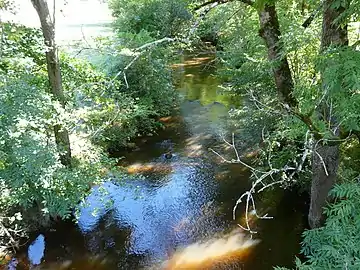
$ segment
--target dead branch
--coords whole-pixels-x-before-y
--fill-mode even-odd
[[[179,39],[172,38],[166,37],[152,42],[147,43],[139,47],[134,49],[132,53],[134,56],[132,60],[126,65],[124,69],[120,70],[113,78],[109,83],[113,83],[121,74],[123,74],[125,83],[128,89],[129,87],[126,76],[126,72],[140,57],[151,49],[160,44],[167,42],[173,42]]]
[[[266,113],[267,114],[273,115],[274,113],[276,114],[283,115],[283,112],[273,109],[272,107],[262,102],[258,99],[255,97],[253,89],[246,92],[249,96],[250,101],[252,101],[257,108],[257,109]]]
[[[311,146],[313,143],[312,137],[310,131],[308,130],[305,137],[303,153],[301,155],[300,161],[295,164],[297,166],[292,166],[286,165],[282,168],[273,168],[271,161],[271,154],[269,155],[268,160],[270,170],[266,171],[259,170],[242,161],[238,150],[237,149],[235,144],[234,133],[232,135],[232,141],[230,142],[223,138],[224,143],[234,151],[236,159],[227,159],[220,153],[210,148],[209,150],[222,159],[223,162],[231,164],[239,163],[247,168],[252,172],[252,176],[256,179],[249,190],[243,193],[236,202],[233,211],[233,218],[235,221],[237,207],[242,203],[244,199],[246,200],[245,213],[245,226],[238,224],[238,226],[252,234],[257,232],[250,227],[249,216],[252,215],[259,219],[269,219],[273,218],[266,213],[260,216],[257,212],[254,195],[262,192],[273,186],[283,184],[293,180],[295,174],[302,171],[307,158],[311,153]],[[269,183],[263,183],[267,178],[271,178],[273,181]],[[276,175],[280,175],[280,180],[276,180],[272,177]],[[264,141],[264,128],[262,134]]]
[[[22,232],[22,230],[17,231],[13,230],[12,230],[8,228],[2,223],[3,217],[0,217],[0,231],[3,231],[5,235],[9,238],[9,242],[10,246],[13,250],[15,252],[19,247],[18,243],[10,232],[11,231],[15,234],[19,233],[17,232]]]

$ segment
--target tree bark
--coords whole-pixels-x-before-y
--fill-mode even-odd
[[[327,145],[324,140],[318,143],[319,146],[313,149],[312,179],[311,194],[310,208],[309,210],[308,221],[311,228],[316,228],[322,226],[323,216],[323,209],[326,204],[329,192],[332,188],[336,181],[340,155],[339,154],[339,145]],[[332,4],[336,1],[334,0],[326,0],[324,3],[321,46],[321,52],[323,52],[331,46],[348,46],[348,39],[347,26],[341,27],[341,25],[336,21],[345,10],[345,7],[334,8]],[[337,125],[336,120],[329,115],[329,109],[325,104],[322,108],[325,114],[322,118],[330,122],[333,127]]]
[[[281,34],[276,8],[274,4],[265,4],[264,8],[259,12],[260,28],[259,35],[264,39],[268,49],[268,59],[274,63],[273,72],[278,93],[280,100],[286,104],[292,111],[296,111],[297,106],[297,102],[293,94],[294,87],[291,73],[287,58],[283,51],[280,38]],[[313,155],[311,195],[311,200],[308,219],[311,228],[315,228],[321,226],[323,211],[329,191],[333,186],[336,180],[337,171],[339,163],[339,145],[325,145],[322,139],[313,150]],[[332,7],[333,0],[326,0],[324,4],[321,52],[332,45],[347,45],[347,32],[346,27],[342,28],[335,22],[339,15],[345,10],[344,8],[334,9]],[[307,123],[308,118],[304,117],[299,117],[313,132],[312,123]],[[324,119],[328,121],[332,121],[334,126],[336,124],[334,119],[328,119],[325,115]],[[322,107],[326,112],[328,108]],[[316,139],[320,139],[316,133]]]
[[[48,76],[51,88],[51,92],[55,99],[60,102],[61,106],[65,109],[66,100],[63,92],[60,67],[58,56],[58,53],[55,41],[55,24],[52,18],[51,18],[48,6],[46,0],[31,0],[34,7],[37,12],[39,17],[44,38],[46,47],[46,54],[47,68]],[[58,147],[59,154],[61,163],[66,166],[71,166],[71,152],[69,136],[68,131],[62,125],[58,124],[54,126],[55,141]]]
[[[326,203],[328,196],[329,192],[333,187],[336,181],[337,175],[337,171],[339,163],[339,145],[329,146],[331,145],[320,145],[313,149],[312,160],[312,174],[311,195],[311,199],[309,211],[308,220],[310,228],[317,228],[321,226],[324,220],[323,215],[323,209]]]
[[[264,40],[267,46],[268,50],[268,59],[274,63],[273,71],[278,94],[281,101],[285,103],[288,107],[292,108],[297,106],[297,101],[292,95],[294,86],[292,77],[288,61],[286,55],[284,55],[280,39],[281,33],[277,14],[276,9],[274,4],[266,4],[263,9],[259,12],[260,28],[259,34]]]

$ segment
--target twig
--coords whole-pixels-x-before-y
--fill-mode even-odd
[[[126,65],[124,69],[120,70],[113,78],[110,82],[111,83],[113,83],[123,72],[124,74],[124,78],[127,88],[129,88],[125,73],[140,57],[142,55],[147,52],[150,48],[152,48],[157,45],[166,42],[172,42],[177,40],[178,39],[170,38],[166,37],[143,45],[133,50],[134,52],[135,57]]]
[[[314,150],[317,155],[318,156],[320,160],[322,165],[323,165],[324,173],[325,171],[326,176],[329,176],[326,166],[326,165],[321,155],[315,150]]]
[[[278,115],[283,115],[283,113],[279,111],[275,110],[269,106],[263,103],[257,99],[254,95],[253,90],[251,90],[247,91],[247,92],[250,97],[250,100],[254,102],[256,107],[260,110],[263,111],[268,114],[273,115],[273,113],[280,114]],[[264,108],[260,108],[257,104],[261,105]]]
[[[275,185],[282,184],[290,180],[294,177],[296,173],[302,171],[305,161],[309,154],[311,150],[309,146],[312,142],[312,137],[308,135],[310,135],[310,130],[308,130],[305,136],[304,151],[299,162],[296,167],[286,165],[282,168],[278,169],[272,167],[271,161],[268,160],[270,169],[269,171],[261,171],[252,167],[244,162],[240,160],[240,155],[236,147],[235,142],[235,137],[233,132],[232,137],[231,143],[224,138],[223,139],[226,145],[231,147],[235,153],[236,159],[228,160],[222,155],[216,151],[210,148],[209,150],[221,158],[223,162],[230,163],[239,163],[243,165],[252,171],[253,175],[256,179],[253,183],[251,187],[248,191],[244,192],[236,202],[233,208],[233,219],[236,220],[236,212],[238,205],[242,203],[243,200],[246,196],[245,217],[245,227],[238,223],[238,226],[252,234],[257,232],[251,228],[249,221],[249,216],[250,208],[252,208],[252,211],[258,219],[268,219],[272,218],[267,213],[261,216],[257,214],[255,202],[254,198],[254,194],[263,192],[265,190]],[[276,180],[272,177],[281,173],[281,180]],[[274,181],[267,184],[263,181],[269,177]],[[262,131],[262,135],[263,141],[265,141],[264,127]],[[271,155],[270,154],[269,159],[270,159]]]
[[[16,250],[18,247],[17,243],[8,230],[3,224],[1,221],[0,224],[1,227],[5,233],[9,238],[11,243],[11,247],[12,247],[14,252],[16,252]]]
[[[235,161],[234,159],[230,160],[225,159],[223,156],[213,149],[211,148],[208,149],[215,154],[223,160],[223,162],[228,163],[239,163],[251,170],[256,172],[263,173],[265,173],[264,172],[254,168],[249,165],[241,160],[237,149],[235,145],[234,138],[234,133],[232,133],[232,143],[230,143],[224,138],[223,137],[223,141],[235,151],[237,159]]]

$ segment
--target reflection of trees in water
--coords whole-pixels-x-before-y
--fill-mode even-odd
[[[105,264],[109,267],[114,266],[114,269],[137,269],[141,266],[141,262],[144,262],[149,255],[145,253],[141,254],[133,253],[131,251],[131,236],[133,233],[133,227],[125,223],[120,226],[114,221],[113,214],[111,211],[102,217],[96,229],[86,234],[85,237],[87,248],[94,256],[105,258],[106,260]]]

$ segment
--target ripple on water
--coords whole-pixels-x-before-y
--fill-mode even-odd
[[[153,179],[143,178],[132,180],[121,186],[108,182],[100,187],[95,187],[87,199],[85,204],[80,210],[79,227],[85,234],[95,230],[101,219],[114,224],[120,229],[126,227],[130,230],[128,253],[141,254],[151,253],[151,257],[159,259],[168,257],[177,246],[183,246],[194,241],[200,231],[207,232],[214,231],[217,223],[209,211],[204,211],[206,205],[210,208],[209,202],[214,192],[214,187],[208,180],[212,175],[209,165],[198,159],[181,158],[182,160],[178,159],[168,165],[175,167],[170,174],[164,175],[158,175],[157,188],[153,187]],[[112,202],[111,207],[106,207],[107,200]],[[207,214],[207,219],[200,217]],[[112,215],[107,215],[110,211]],[[200,230],[196,228],[202,226]]]

